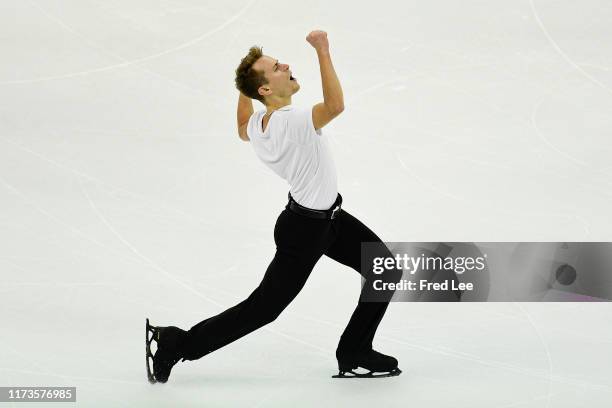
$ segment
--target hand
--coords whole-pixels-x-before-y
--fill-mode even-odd
[[[317,51],[325,51],[329,50],[329,43],[327,37],[327,32],[319,30],[314,31],[310,32],[306,38],[306,41],[312,45]]]

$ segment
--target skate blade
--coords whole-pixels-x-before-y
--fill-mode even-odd
[[[146,320],[146,329],[145,333],[146,349],[146,364],[147,376],[149,383],[153,384],[157,382],[154,376],[152,369],[152,363],[153,355],[150,348],[151,342],[153,341],[155,334],[158,328],[150,325],[148,317]],[[151,337],[149,337],[149,333],[151,333]]]
[[[339,372],[339,374],[331,376],[334,378],[379,378],[392,377],[400,375],[402,371],[398,367],[389,372],[373,372],[371,371],[367,373],[357,373],[351,370],[344,372]]]

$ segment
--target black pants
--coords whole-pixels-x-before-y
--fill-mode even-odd
[[[184,343],[183,356],[185,360],[195,360],[230,343],[275,320],[301,290],[318,260],[325,255],[361,273],[361,242],[381,242],[380,238],[356,218],[343,209],[334,220],[315,219],[296,214],[286,207],[279,215],[274,230],[274,237],[277,248],[275,255],[258,287],[245,300],[217,315],[202,321],[191,328]],[[348,359],[372,348],[372,342],[378,326],[388,306],[388,300],[380,302],[359,302],[340,340],[336,354],[338,359]]]

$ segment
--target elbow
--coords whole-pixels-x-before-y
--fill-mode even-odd
[[[341,103],[335,104],[329,107],[329,111],[332,115],[336,116],[340,114],[344,111],[344,104],[343,102]]]

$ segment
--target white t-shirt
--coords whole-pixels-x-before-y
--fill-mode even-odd
[[[329,146],[329,142],[320,129],[315,130],[312,120],[312,107],[306,108],[288,105],[274,111],[270,116],[264,132],[262,129],[262,120],[267,110],[261,110],[252,114],[249,120],[247,128],[247,134],[258,157],[277,174],[288,182],[291,195],[297,203],[307,208],[323,210],[329,209],[335,201],[338,193],[336,169]]]

